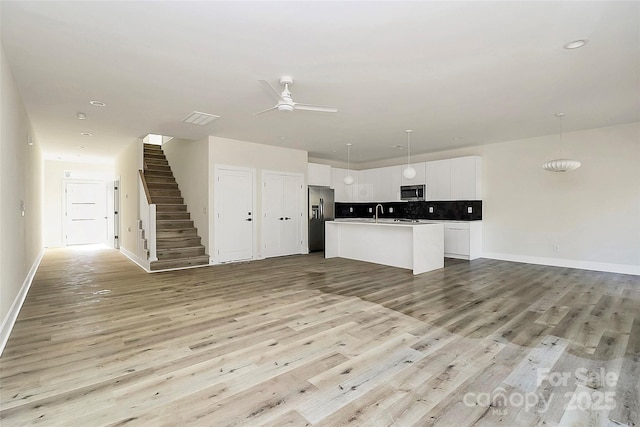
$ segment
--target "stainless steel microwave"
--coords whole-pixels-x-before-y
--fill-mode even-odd
[[[416,201],[424,201],[426,194],[426,186],[423,184],[419,185],[411,185],[401,186],[401,200]]]

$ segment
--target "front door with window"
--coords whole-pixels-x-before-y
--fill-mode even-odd
[[[71,245],[105,243],[107,238],[107,212],[106,208],[107,202],[106,188],[103,182],[66,182],[65,187],[66,202],[65,205],[66,209],[65,244]]]

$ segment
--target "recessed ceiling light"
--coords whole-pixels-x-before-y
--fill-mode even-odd
[[[86,119],[86,115],[84,113],[78,112],[76,115],[77,119],[81,120],[85,120]]]
[[[79,146],[80,149],[86,149],[86,146]]]
[[[91,100],[93,101],[90,101],[90,104],[94,106],[101,107],[105,107],[106,105],[105,103],[100,101],[95,100]]]
[[[588,39],[578,39],[580,40],[575,40],[568,43],[563,46],[566,49],[576,49],[582,47],[588,43]]]
[[[92,134],[87,132],[83,132],[81,133],[80,134],[80,135],[85,136],[92,136]]]

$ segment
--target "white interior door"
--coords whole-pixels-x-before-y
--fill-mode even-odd
[[[300,253],[300,228],[302,211],[303,185],[303,180],[301,176],[270,172],[263,175],[263,201],[262,205],[263,213],[263,248],[265,257],[271,257],[288,255]]]
[[[262,205],[263,219],[262,225],[263,233],[264,256],[267,257],[279,256],[283,253],[282,248],[282,229],[284,221],[283,204],[284,191],[283,182],[283,175],[269,173],[263,175],[263,201]]]
[[[301,211],[301,196],[303,198],[302,177],[289,175],[284,177],[283,182],[283,212],[284,218],[282,232],[282,251],[286,254],[293,254],[300,253],[300,233]]]
[[[65,241],[67,245],[90,244],[105,243],[107,236],[106,186],[101,182],[67,182],[65,186],[66,204],[66,216]]]
[[[216,245],[215,262],[227,262],[253,259],[254,233],[254,186],[255,174],[254,170],[226,168],[218,167],[217,172],[215,189],[216,199],[216,222],[215,227]]]

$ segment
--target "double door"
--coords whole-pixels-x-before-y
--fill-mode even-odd
[[[274,172],[263,172],[262,200],[263,216],[263,245],[264,257],[274,257],[301,253],[302,243],[302,236],[301,229],[304,197],[303,182],[303,175]]]

